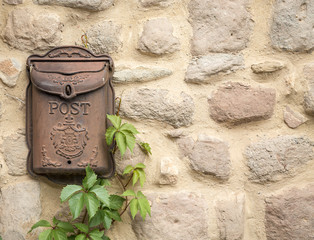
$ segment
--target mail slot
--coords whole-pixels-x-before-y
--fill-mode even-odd
[[[106,114],[114,114],[114,90],[112,85],[113,65],[112,59],[106,55],[95,55],[86,49],[75,46],[58,47],[41,56],[37,55],[30,56],[27,61],[27,67],[30,81],[27,91],[27,140],[29,151],[27,167],[29,173],[33,176],[45,176],[56,183],[71,183],[78,182],[84,174],[84,170],[87,165],[91,166],[97,174],[104,178],[108,178],[114,173],[115,167],[113,156],[105,140],[105,133],[107,126]]]

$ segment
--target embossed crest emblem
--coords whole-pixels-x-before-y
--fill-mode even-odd
[[[81,156],[83,152],[86,145],[86,141],[89,140],[87,130],[80,124],[75,122],[73,117],[70,115],[68,115],[63,123],[58,123],[58,125],[54,127],[50,134],[52,134],[50,138],[53,142],[53,145],[56,150],[56,154],[57,154],[67,159],[75,158]]]

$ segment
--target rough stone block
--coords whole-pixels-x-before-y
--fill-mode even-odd
[[[218,226],[220,235],[220,239],[229,240],[242,240],[244,235],[245,213],[245,194],[238,194],[232,193],[228,195],[228,199],[218,200],[216,204],[216,210],[218,218]]]
[[[21,4],[25,1],[23,0],[4,0],[4,2],[10,5],[16,5]]]
[[[265,199],[266,204],[265,221],[266,236],[268,240],[276,240],[280,239],[285,240],[310,240],[314,239],[314,233],[313,229],[314,225],[314,185],[312,184],[302,187],[296,187],[279,193],[275,193]]]
[[[37,12],[32,9],[28,8],[16,8],[9,14],[6,26],[3,31],[3,40],[11,46],[20,50],[46,50],[56,46],[60,44],[61,40],[61,31],[63,26],[58,15],[44,10]]]
[[[298,127],[307,121],[309,120],[306,118],[301,114],[300,113],[293,110],[288,106],[287,106],[284,111],[284,120],[288,127],[294,129]]]
[[[248,4],[248,0],[192,0],[189,4],[190,21],[193,29],[193,37],[191,42],[193,55],[205,55],[211,52],[230,52],[228,51],[236,52],[244,49],[247,45],[251,31],[251,18],[249,13],[247,10]]]
[[[228,144],[218,139],[201,134],[198,138],[193,147],[189,155],[190,160],[192,169],[198,172],[211,175],[221,179],[228,179],[230,172],[230,157],[228,148]]]
[[[0,195],[0,202],[1,200],[0,208],[1,212],[0,217],[0,222],[2,225],[2,233],[3,239],[13,240],[18,239],[24,239],[23,237],[29,231],[30,227],[38,221],[41,213],[40,192],[40,186],[38,182],[30,180],[25,181],[6,186],[1,188]],[[13,239],[12,236],[18,237]]]
[[[7,165],[9,170],[8,174],[15,176],[25,175],[26,173],[26,164],[28,152],[28,148],[27,148],[25,136],[18,134],[12,134],[12,135],[5,137],[4,136],[3,142],[1,146],[4,157],[6,164]]]
[[[89,46],[92,51],[97,54],[111,54],[117,52],[121,49],[122,45],[121,36],[121,25],[115,24],[114,22],[110,21],[102,21],[93,26],[89,28],[86,32],[88,39]]]
[[[299,52],[312,51],[314,48],[314,34],[313,30],[314,16],[314,5],[313,1],[295,0],[276,0],[274,7],[273,20],[271,28],[271,37],[272,45],[276,48],[289,51],[301,51]]]
[[[207,222],[208,222],[208,205],[201,195],[200,196],[194,193],[186,192],[176,192],[174,193],[162,193],[146,194],[152,203],[151,209],[152,211],[152,218],[148,217],[144,222],[140,217],[136,217],[132,224],[133,229],[138,240],[151,239],[157,240],[174,239],[190,239],[207,240],[209,239]]]
[[[67,7],[75,8],[79,8],[87,10],[96,11],[104,10],[114,5],[114,0],[91,0],[87,1],[75,0],[33,0],[34,3],[42,5],[57,5]]]
[[[180,95],[170,93],[168,90],[162,89],[154,89],[142,88],[140,89],[132,90],[124,94],[122,103],[120,111],[121,115],[134,119],[151,119],[165,122],[177,128],[183,126],[187,126],[191,125],[194,112],[194,103],[192,97],[182,91]]]
[[[12,87],[16,86],[17,80],[21,71],[21,66],[19,62],[15,59],[6,59],[1,61],[0,62],[0,78],[4,84],[8,86],[8,87]]]
[[[162,8],[167,7],[173,3],[175,1],[173,0],[139,0],[139,2],[142,7],[149,8],[154,7],[158,7]]]
[[[208,101],[210,106],[210,115],[215,121],[220,122],[234,124],[239,124],[252,121],[262,120],[268,119],[272,116],[274,109],[276,101],[276,90],[269,88],[255,88],[235,82],[230,82],[225,85],[220,87],[213,95]]]
[[[174,163],[173,159],[169,157],[164,157],[161,159],[160,166],[160,176],[159,183],[162,185],[173,185],[177,184],[179,171],[177,167]]]
[[[239,69],[244,68],[244,62],[243,57],[239,55],[225,54],[212,54],[201,57],[193,59],[189,64],[186,74],[185,79],[186,82],[197,83],[206,83],[210,82],[210,77],[219,73],[223,73],[227,74],[235,71]]]
[[[170,21],[166,18],[157,18],[155,19],[151,19],[146,22],[144,26],[143,31],[138,43],[138,49],[142,52],[147,53],[151,53],[156,55],[160,55],[172,53],[179,50],[180,46],[180,42],[177,38],[173,36],[173,27]]]
[[[268,73],[272,73],[280,70],[284,68],[285,66],[285,64],[281,62],[277,61],[265,61],[260,63],[254,64],[252,64],[251,67],[252,71],[256,74]]]
[[[274,138],[261,140],[260,142],[254,143],[248,146],[244,154],[248,160],[248,167],[250,168],[251,174],[250,179],[255,182],[276,181],[282,179],[286,175],[294,175],[298,168],[310,161],[314,159],[314,142],[302,137],[288,136],[281,136]]]
[[[142,67],[138,67],[133,69],[125,68],[117,68],[115,71],[113,78],[113,82],[116,83],[125,83],[142,82],[146,82],[155,80],[163,78],[171,75],[172,71],[168,69],[164,68],[156,68]]]
[[[314,63],[310,63],[304,67],[304,75],[307,82],[307,85],[308,89],[304,97],[304,107],[307,114],[314,116]]]

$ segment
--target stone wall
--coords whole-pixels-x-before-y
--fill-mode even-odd
[[[141,132],[140,137],[151,144],[153,155],[146,159],[137,148],[133,156],[127,155],[124,163],[117,159],[119,173],[125,164],[143,161],[147,166],[147,183],[144,190],[152,202],[152,216],[144,222],[138,219],[132,222],[128,214],[124,215],[122,224],[117,222],[109,234],[112,240],[153,239],[244,240],[314,240],[314,67],[314,0],[100,0],[90,1],[68,0],[2,0],[0,10],[0,179],[0,233],[4,240],[37,239],[35,234],[26,234],[32,224],[40,219],[49,219],[55,215],[60,216],[66,212],[61,206],[59,196],[62,186],[53,184],[44,179],[34,180],[27,174],[26,167],[27,148],[25,142],[25,91],[28,81],[25,69],[26,58],[33,53],[41,54],[57,45],[81,45],[81,35],[86,31],[89,41],[89,48],[96,53],[108,53],[113,57],[116,67],[114,80],[117,96],[122,96],[121,112],[124,118],[133,123]],[[118,192],[118,184],[113,180],[112,192]]]

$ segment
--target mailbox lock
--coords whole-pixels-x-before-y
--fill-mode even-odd
[[[65,88],[65,92],[67,96],[71,96],[72,92],[72,88],[71,85],[66,85]]]

